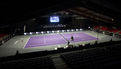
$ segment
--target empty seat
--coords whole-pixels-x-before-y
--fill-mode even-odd
[[[39,69],[37,68],[42,69],[55,69],[55,67],[50,57],[44,57],[42,58],[35,58],[20,60],[12,61],[0,63],[0,68],[7,69],[11,68],[12,69],[14,68],[19,69]]]

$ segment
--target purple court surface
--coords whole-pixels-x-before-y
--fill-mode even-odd
[[[72,40],[70,39],[72,35],[74,37],[74,41],[72,42],[77,42],[86,41],[93,40],[97,40],[97,38],[96,38],[84,33],[71,33],[69,34],[60,34],[50,35],[36,36],[30,37],[30,38],[27,43],[25,47],[26,48],[34,47],[45,46],[51,45],[62,44],[67,44],[67,40],[70,40],[68,41]]]

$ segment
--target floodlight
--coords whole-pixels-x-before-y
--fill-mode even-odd
[[[30,34],[31,36],[32,32],[30,32]]]
[[[27,33],[24,33],[25,36]]]

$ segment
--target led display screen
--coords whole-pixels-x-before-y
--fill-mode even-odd
[[[50,22],[53,23],[59,22],[59,16],[50,16]]]

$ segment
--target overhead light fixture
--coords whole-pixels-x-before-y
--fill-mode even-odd
[[[54,31],[51,32],[54,33]]]
[[[71,31],[73,32],[75,30],[72,29]]]
[[[59,31],[58,29],[57,33],[61,32]]]
[[[67,30],[68,33],[70,30]]]
[[[24,33],[25,36],[27,33]]]
[[[37,35],[39,32],[36,32]]]
[[[78,29],[75,30],[78,31]]]
[[[49,31],[46,32],[49,33]]]
[[[43,34],[45,32],[42,31],[41,33]]]
[[[82,29],[79,30],[82,31]]]
[[[32,32],[30,32],[30,35],[32,35]]]
[[[64,32],[64,30],[61,31]]]

